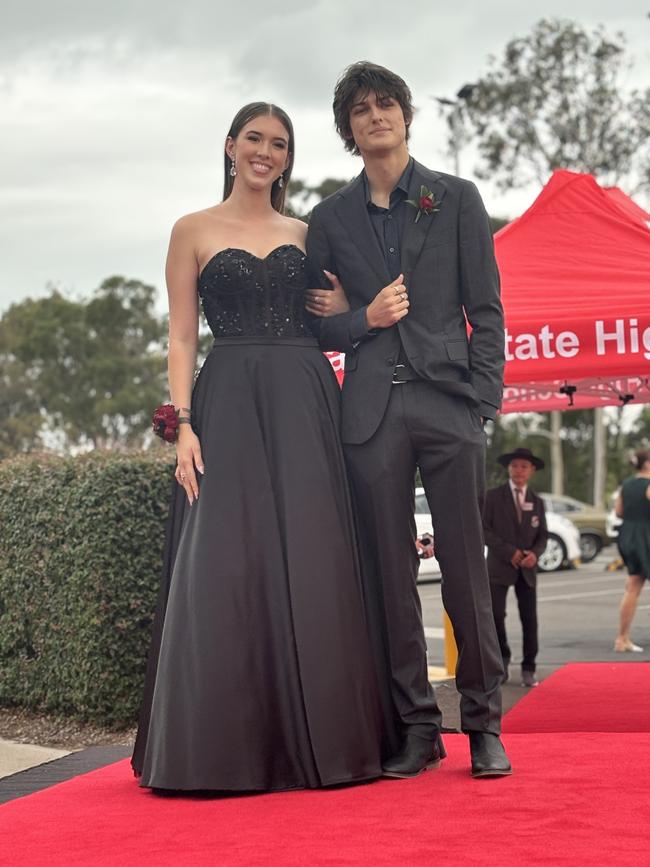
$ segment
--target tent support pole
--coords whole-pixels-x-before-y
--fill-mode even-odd
[[[604,509],[606,473],[606,431],[603,406],[594,408],[593,459],[593,464],[594,468],[593,475],[593,506],[599,509]]]
[[[562,424],[562,418],[561,411],[557,410],[550,411],[550,434],[551,470],[551,487],[552,493],[560,495],[564,493],[564,468],[562,446],[562,441],[560,437],[560,433]]]

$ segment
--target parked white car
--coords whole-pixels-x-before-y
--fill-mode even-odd
[[[581,559],[581,535],[579,530],[573,522],[564,516],[554,512],[546,512],[546,517],[548,532],[548,542],[545,550],[539,559],[538,564],[539,571],[544,572],[554,571],[567,566],[576,567],[580,565]]]
[[[577,566],[580,562],[580,533],[576,526],[567,518],[557,513],[547,512],[546,516],[549,535],[547,546],[539,560],[538,567],[541,572],[555,571],[565,566]],[[415,513],[416,531],[418,536],[427,535],[433,536],[431,516],[423,488],[416,488],[415,503]],[[432,581],[441,580],[441,569],[435,556],[420,561],[418,580]]]
[[[607,513],[606,524],[606,531],[608,536],[613,539],[617,539],[619,531],[619,528],[623,519],[616,515],[615,509],[615,505],[620,489],[619,487],[612,495],[610,499],[610,507]]]
[[[429,512],[429,508],[423,488],[417,487],[415,495],[415,512],[416,532],[419,537],[425,535],[433,537],[433,533],[431,516]],[[421,559],[418,576],[418,580],[435,581],[441,580],[441,569],[435,556],[427,559]]]

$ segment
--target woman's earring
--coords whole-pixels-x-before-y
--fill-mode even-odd
[[[278,179],[278,186],[280,189],[284,187],[284,183],[283,174],[281,174]]]
[[[236,168],[235,161],[234,157],[231,157],[231,165],[229,173],[231,177],[235,177],[237,173]]]

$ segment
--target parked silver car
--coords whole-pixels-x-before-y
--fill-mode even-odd
[[[547,515],[551,512],[561,514],[570,519],[578,528],[580,532],[581,562],[587,563],[593,560],[603,547],[611,543],[607,530],[607,516],[604,509],[598,509],[591,505],[577,500],[569,496],[542,492],[541,496],[544,501]]]

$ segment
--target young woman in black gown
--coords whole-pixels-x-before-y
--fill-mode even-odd
[[[144,701],[132,763],[141,785],[161,790],[265,791],[349,783],[381,776],[381,720],[365,621],[352,512],[339,437],[339,390],[331,366],[306,328],[303,315],[306,288],[305,225],[283,215],[284,194],[294,159],[294,137],[290,120],[281,109],[263,102],[245,106],[235,117],[225,145],[224,203],[181,218],[173,228],[166,269],[170,309],[169,379],[172,402],[191,423],[179,425],[175,495],[171,506],[164,574],[146,680]],[[199,298],[216,341],[195,383]]]

